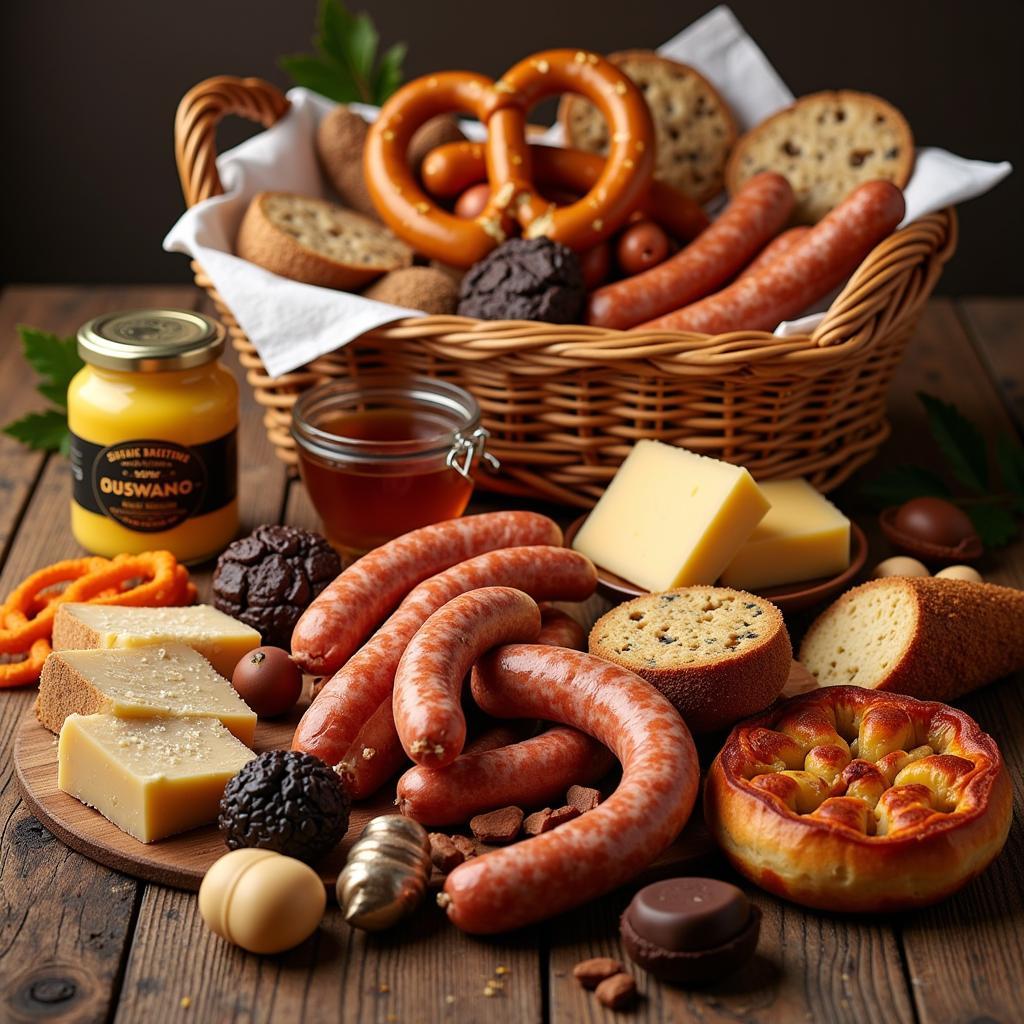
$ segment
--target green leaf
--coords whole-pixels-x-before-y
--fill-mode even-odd
[[[42,451],[66,451],[68,440],[68,430],[66,417],[63,412],[56,410],[48,410],[44,412],[32,412],[1,428],[4,433],[31,448]]]
[[[373,101],[379,105],[383,104],[398,88],[402,84],[403,75],[401,66],[407,51],[406,43],[399,42],[390,47],[381,58],[374,78],[373,89]]]
[[[364,102],[372,102],[370,86],[379,39],[378,34],[369,15],[363,13],[354,18],[348,38],[348,60],[354,75],[364,94]]]
[[[884,508],[902,503],[912,498],[921,496],[948,497],[951,492],[942,479],[927,469],[913,465],[902,465],[880,473],[876,478],[866,483],[861,489],[863,494],[878,508]]]
[[[348,40],[352,30],[354,20],[341,0],[320,0],[317,13],[317,35],[313,41],[318,49],[335,64],[344,65],[349,59],[349,51]]]
[[[996,459],[1004,484],[1011,493],[1021,500],[1017,502],[1018,506],[1024,501],[1024,446],[1019,445],[1009,435],[1003,434],[996,439]]]
[[[988,488],[987,450],[985,442],[977,428],[959,412],[955,406],[927,393],[918,392],[918,397],[925,408],[931,433],[946,459],[955,478],[966,487],[978,492],[985,492]]]
[[[298,54],[279,57],[279,66],[289,74],[295,84],[309,89],[337,102],[346,103],[360,99],[358,89],[345,68],[318,57]]]
[[[984,545],[989,548],[1004,546],[1016,536],[1018,527],[1015,517],[1005,506],[993,503],[969,506],[965,509]]]
[[[18,330],[25,359],[42,379],[38,387],[39,392],[61,408],[66,408],[67,389],[73,376],[81,369],[83,363],[77,352],[77,343],[74,337],[62,338],[26,325],[18,325]]]

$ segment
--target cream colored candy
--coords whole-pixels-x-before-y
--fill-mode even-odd
[[[901,576],[906,577],[926,577],[931,575],[925,565],[918,560],[907,556],[895,556],[878,563],[871,572],[872,578],[880,578]]]
[[[268,954],[288,950],[308,939],[318,927],[326,907],[326,891],[322,880],[313,869],[299,860],[269,850],[243,848],[228,853],[218,859],[206,873],[199,891],[199,910],[206,924],[215,934],[253,953]]]
[[[934,575],[939,578],[955,579],[978,583],[984,582],[983,578],[979,572],[971,566],[965,565],[952,565],[941,570]]]

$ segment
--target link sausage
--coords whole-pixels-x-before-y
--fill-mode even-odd
[[[462,682],[479,655],[499,644],[534,642],[541,629],[541,610],[529,595],[509,587],[485,587],[457,596],[429,616],[407,645],[394,676],[393,707],[395,726],[406,753],[415,763],[439,768],[451,763],[462,752],[466,735],[466,723],[461,704]]]
[[[570,614],[553,607],[542,607],[541,612],[541,629],[536,642],[541,645],[566,648],[576,650],[583,650],[586,646],[586,635],[584,629]]]
[[[561,545],[561,529],[550,518],[524,510],[481,514],[438,523],[407,533],[377,548],[352,563],[312,603],[295,626],[291,644],[292,656],[304,671],[317,676],[335,673],[417,583],[475,555],[501,548],[544,544]]]
[[[614,765],[614,757],[602,744],[574,728],[559,726],[531,738],[499,748],[461,756],[448,766],[440,769],[418,766],[409,769],[398,782],[397,793],[400,812],[426,825],[444,825],[464,823],[477,813],[511,805],[529,808],[564,802],[567,789],[572,785],[589,783],[601,779]]]
[[[671,258],[640,274],[603,287],[590,294],[586,321],[590,324],[611,328],[626,329],[685,305],[715,290],[735,275],[785,224],[793,208],[793,192],[785,178],[772,172],[763,172],[750,178],[719,217],[692,242]]]
[[[905,205],[900,189],[888,181],[878,180],[863,183],[818,223],[789,251],[784,259],[774,260],[748,274],[744,274],[728,287],[695,303],[642,325],[646,329],[661,329],[720,334],[736,330],[773,330],[781,322],[802,312],[846,280],[877,244],[894,230],[905,214]]]
[[[812,229],[808,226],[802,225],[784,231],[769,242],[742,271],[739,278],[761,270],[775,259],[792,252],[795,247],[808,233]]]
[[[623,777],[615,792],[596,809],[547,833],[505,849],[494,851],[460,865],[448,876],[440,901],[455,925],[471,933],[493,933],[517,928],[566,910],[604,894],[640,872],[669,845],[689,819],[697,795],[699,770],[694,743],[681,717],[663,695],[635,674],[587,654],[532,645],[511,645],[488,653],[479,661],[471,683],[474,698],[485,712],[501,717],[537,716],[579,728],[607,746],[622,763]]]
[[[370,640],[328,681],[302,717],[293,738],[292,748],[316,755],[332,766],[345,757],[361,728],[384,700],[390,700],[397,665],[412,637],[430,615],[453,597],[484,586],[510,586],[524,591],[536,600],[583,600],[595,591],[597,578],[593,564],[581,554],[561,547],[527,546],[491,551],[466,560],[419,584]]]

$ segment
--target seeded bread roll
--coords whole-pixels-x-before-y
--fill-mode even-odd
[[[363,170],[363,150],[369,126],[360,115],[343,105],[339,105],[322,119],[316,133],[316,149],[322,170],[344,204],[354,210],[379,221],[379,219],[366,186]]]
[[[719,587],[695,586],[639,597],[616,607],[596,622],[589,636],[589,652],[631,670],[657,687],[677,708],[693,732],[717,731],[768,707],[780,693],[788,677],[793,656],[790,640],[780,611],[770,602],[745,592]]]
[[[749,177],[765,170],[774,171],[786,177],[796,194],[795,222],[814,224],[859,185],[869,180],[886,179],[903,188],[909,180],[914,162],[914,142],[910,127],[900,111],[876,95],[851,91],[828,91],[805,96],[745,134],[734,147],[725,171],[728,190],[734,195]]]
[[[278,275],[313,285],[349,290],[357,288],[393,269],[410,265],[413,251],[382,225],[358,214],[326,201],[277,192],[259,193],[253,198],[242,221],[237,242],[238,255]]]
[[[655,127],[657,154],[655,176],[701,203],[722,191],[727,157],[737,137],[737,123],[722,97],[707,80],[691,67],[665,58],[651,51],[631,50],[608,55],[608,59],[628,75],[642,91],[652,114]],[[559,117],[570,147],[606,154],[609,143],[607,125],[597,108],[578,95],[566,95],[561,101]]]
[[[1024,591],[991,584],[941,578],[890,577],[871,581],[845,593],[813,622],[801,645],[800,660],[823,686],[849,684],[910,695],[921,699],[949,701],[1024,667]]]

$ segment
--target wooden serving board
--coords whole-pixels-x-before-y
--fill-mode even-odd
[[[107,867],[144,880],[186,890],[197,891],[207,870],[227,849],[215,824],[145,845],[123,832],[97,812],[57,788],[57,737],[40,725],[31,708],[20,723],[14,743],[14,764],[19,787],[29,809],[49,831],[75,851]],[[680,837],[637,881],[645,882],[683,872],[712,860],[717,851],[698,811]],[[353,805],[348,832],[339,846],[316,866],[332,898],[336,879],[351,846],[372,818],[395,811],[393,790],[386,788],[372,798]],[[254,747],[257,752],[275,749],[287,749],[304,706],[300,705],[287,719],[258,723]],[[482,853],[488,848],[478,845]]]

